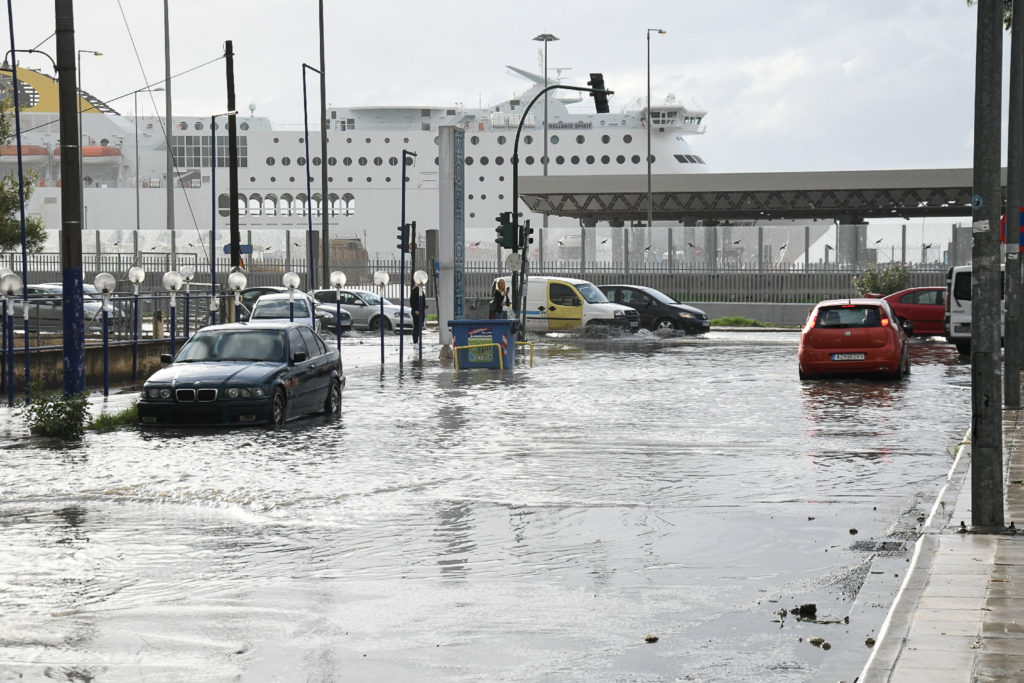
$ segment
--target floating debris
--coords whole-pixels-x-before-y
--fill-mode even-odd
[[[852,535],[856,535],[858,532],[859,531],[855,528],[851,528],[848,532]]]
[[[812,645],[816,647],[821,647],[825,640],[820,637],[809,638],[808,642]]]
[[[870,637],[868,637],[865,641],[865,645],[869,648],[873,648],[876,642],[874,638]]]
[[[646,643],[655,643],[659,641],[659,637],[654,635],[647,635],[644,639]]]

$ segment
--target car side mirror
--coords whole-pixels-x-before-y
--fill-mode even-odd
[[[299,351],[294,353],[292,357],[292,363],[301,363],[307,360],[307,354],[303,351]]]
[[[170,364],[172,360],[172,355],[168,353],[160,354],[160,362],[163,364]]]
[[[322,311],[317,310],[316,314],[316,318],[321,319],[328,317],[328,316],[329,315]]]
[[[912,321],[904,318],[900,320],[900,324],[903,329],[907,335],[912,335],[913,333],[914,326]]]

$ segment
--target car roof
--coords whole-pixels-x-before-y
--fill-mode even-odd
[[[887,304],[884,299],[864,298],[850,298],[848,299],[837,299],[821,301],[815,305],[815,308],[842,306],[848,305],[861,306],[870,306],[879,307]]]
[[[265,300],[269,301],[282,300],[289,300],[291,296],[289,292],[285,290],[286,291],[269,293],[261,297],[256,301],[256,305]],[[304,292],[295,289],[295,298],[305,297],[308,299],[308,295]]]
[[[203,332],[210,331],[229,331],[234,330],[238,331],[275,330],[281,330],[291,328],[309,327],[306,323],[275,319],[264,319],[266,320],[226,323],[206,326],[197,331]]]
[[[572,285],[593,284],[591,281],[570,277],[554,276],[536,276],[530,275],[528,278],[528,282],[533,281],[539,282],[555,280],[565,282]]]
[[[597,285],[601,289],[615,287],[623,287],[640,290],[647,291],[661,291],[654,288],[640,285],[621,283],[615,284],[607,284]]]

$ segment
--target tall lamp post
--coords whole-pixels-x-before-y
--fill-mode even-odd
[[[116,279],[111,273],[101,272],[94,277],[94,285],[101,294],[102,298],[103,324],[103,368],[104,396],[108,396],[110,380],[109,373],[109,323],[110,299],[116,287]]]
[[[384,301],[385,289],[389,282],[389,273],[382,271],[376,271],[373,277],[374,283],[381,288],[380,299],[380,309],[378,323],[381,335],[381,364],[383,367],[385,360],[384,334],[385,332]],[[401,328],[398,333],[401,334]]]
[[[304,126],[305,154],[305,163],[304,172],[306,177],[308,229],[307,235],[308,259],[307,269],[310,289],[316,289],[316,278],[314,258],[313,232],[312,225],[312,212],[311,173],[310,155],[306,75],[307,69],[320,74],[320,70],[303,62],[302,67]],[[328,199],[321,196],[321,211],[323,211],[323,203]],[[321,159],[321,164],[326,164],[327,159]],[[326,131],[322,131],[321,135],[326,135]],[[326,253],[321,257],[326,258]]]
[[[543,131],[544,138],[543,153],[543,175],[548,176],[548,145],[549,141],[548,128],[548,92],[544,93],[544,108]],[[546,89],[548,85],[548,42],[560,40],[555,36],[548,33],[542,33],[532,39],[536,41],[544,42],[544,56],[543,61],[544,83]],[[545,212],[543,219],[543,227],[548,227],[548,217]]]
[[[655,28],[648,28],[646,33],[647,37],[647,113],[646,117],[647,139],[647,226],[649,231],[652,225],[653,219],[652,188],[652,150],[651,133],[653,121],[652,121],[651,98],[651,81],[650,54],[651,34],[656,33],[663,36],[667,31]]]
[[[139,119],[137,100],[137,96],[139,92],[153,92],[164,91],[164,87],[158,87],[154,88],[145,88],[137,90],[133,93],[134,104],[135,132],[135,172],[136,228],[136,239],[139,233],[141,220],[140,213],[140,187],[141,183],[138,129]]]
[[[82,127],[82,116],[83,108],[81,102],[82,98],[81,57],[83,53],[99,57],[103,56],[103,53],[97,51],[77,49],[77,82],[78,96],[79,100],[77,104],[79,135],[79,141],[80,145],[79,154],[79,171],[80,179],[82,176],[82,160],[85,144],[85,138],[84,131]],[[84,203],[84,192],[83,194],[83,205]],[[87,227],[83,224],[83,229]]]
[[[217,295],[216,262],[216,237],[217,215],[218,211],[216,189],[216,172],[217,168],[216,149],[217,145],[215,120],[219,117],[235,115],[238,111],[230,111],[218,114],[211,115],[211,200],[212,204],[211,213],[211,249],[210,256],[211,278],[211,295],[210,308],[211,324],[216,324],[217,320],[216,316],[219,305]],[[229,203],[235,201],[235,198],[229,198]]]
[[[345,273],[341,271],[332,271],[329,280],[331,287],[335,289],[336,309],[336,316],[335,321],[336,327],[337,345],[340,354],[341,338],[341,322],[340,289],[346,285],[347,281],[347,277]]]
[[[139,295],[140,285],[144,282],[146,273],[142,267],[134,266],[129,269],[127,274],[129,279],[133,285],[134,299],[133,314],[134,312],[133,353],[133,381],[137,380],[138,360],[139,315]]]

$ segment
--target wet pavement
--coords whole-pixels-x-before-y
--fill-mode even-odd
[[[641,336],[536,339],[536,360],[511,372],[453,369],[437,360],[436,336],[429,336],[423,362],[397,363],[397,339],[390,336],[383,370],[375,335],[351,335],[343,343],[348,380],[340,418],[310,418],[276,429],[123,431],[87,435],[79,445],[64,447],[30,438],[6,408],[0,410],[0,546],[0,680],[47,678],[61,680],[551,680],[852,681],[865,662],[909,562],[923,519],[945,481],[955,447],[968,425],[970,370],[945,343],[914,341],[914,372],[904,383],[861,380],[797,381],[795,332],[714,332],[701,339]],[[789,610],[810,602],[817,618],[801,621]],[[128,391],[107,401],[110,410],[128,405],[135,395]]]

